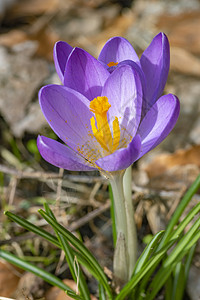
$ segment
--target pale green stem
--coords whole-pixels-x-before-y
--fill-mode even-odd
[[[113,267],[115,276],[125,281],[129,280],[131,276],[136,262],[137,252],[137,239],[136,228],[134,220],[134,213],[132,201],[132,171],[130,166],[126,171],[124,176],[124,171],[115,172],[109,173],[109,178],[112,189],[114,201],[115,220],[116,226],[117,236],[117,240],[114,257]]]
[[[135,222],[134,217],[134,210],[132,200],[132,167],[130,166],[125,172],[123,179],[124,192],[125,202],[126,217],[127,225],[127,235],[128,233],[127,240],[127,249],[129,260],[129,280],[131,276],[136,262],[137,256],[137,234]]]
[[[112,189],[114,201],[115,221],[116,225],[117,237],[117,241],[115,249],[114,259],[113,266],[114,276],[126,282],[128,279],[128,275],[129,273],[128,268],[129,262],[127,252],[127,240],[128,236],[127,229],[126,215],[125,202],[123,190],[123,179],[124,171],[120,171],[122,172],[112,172],[109,177],[110,182]]]

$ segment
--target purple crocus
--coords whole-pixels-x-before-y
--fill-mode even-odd
[[[108,40],[101,52],[98,61],[85,51],[79,48],[72,49],[69,45],[62,42],[56,44],[54,55],[56,68],[64,86],[54,85],[45,86],[40,90],[39,97],[41,108],[50,126],[59,137],[66,145],[42,136],[38,136],[38,147],[42,157],[50,163],[59,167],[70,170],[92,170],[96,169],[109,172],[113,172],[126,169],[134,162],[146,153],[156,147],[170,132],[176,123],[179,113],[179,102],[177,97],[171,94],[160,96],[166,83],[169,67],[169,46],[166,36],[161,33],[153,39],[150,45],[144,52],[140,60],[138,58],[133,48],[127,40],[118,37]],[[104,67],[111,62],[118,65],[109,72],[109,67]]]
[[[155,37],[139,59],[132,45],[125,38],[119,37],[114,37],[108,40],[102,49],[98,58],[98,61],[111,73],[118,67],[125,64],[131,65],[139,74],[143,90],[143,113],[148,111],[149,109],[162,94],[167,80],[169,70],[170,60],[169,42],[165,34],[161,32],[157,35]],[[77,64],[81,64],[82,68],[81,76],[85,76],[85,67],[87,64],[83,56],[83,52],[86,59],[89,57],[89,54],[83,50],[79,51],[79,48],[72,48],[70,45],[63,41],[59,41],[55,44],[54,51],[54,57],[55,67],[62,83],[67,86],[74,88],[85,95],[85,87],[80,86],[72,83],[72,72],[76,74]],[[90,76],[93,76],[92,71]],[[80,71],[80,65],[78,69]]]

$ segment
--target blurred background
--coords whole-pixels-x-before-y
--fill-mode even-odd
[[[56,41],[63,40],[71,45],[83,48],[96,57],[107,40],[114,36],[122,36],[128,39],[140,56],[155,35],[162,31],[166,33],[169,39],[171,48],[171,66],[165,93],[174,93],[179,97],[181,104],[181,112],[178,123],[165,141],[133,166],[133,198],[135,209],[135,215],[139,237],[139,252],[143,249],[146,237],[164,228],[189,185],[194,181],[200,170],[200,0],[194,0],[85,0],[0,0],[0,208],[0,245],[5,249],[21,257],[27,256],[30,261],[34,262],[63,279],[69,278],[69,272],[62,255],[52,246],[8,221],[3,214],[3,210],[11,210],[39,226],[46,226],[36,212],[46,198],[54,209],[60,222],[81,236],[87,245],[96,255],[102,264],[110,268],[112,259],[112,251],[108,185],[106,181],[101,179],[97,173],[72,173],[58,169],[44,162],[37,151],[36,140],[38,133],[57,139],[54,133],[50,130],[38,104],[38,91],[44,85],[52,83],[60,84],[53,62],[53,47]],[[24,274],[0,260],[0,296],[22,299],[69,299],[57,292],[58,296],[50,297],[52,291],[48,285],[30,274]],[[191,270],[185,299],[195,300],[200,299],[200,279],[199,246]],[[197,194],[193,199],[191,206],[198,202],[200,198]],[[95,293],[95,282],[90,283],[91,292]]]

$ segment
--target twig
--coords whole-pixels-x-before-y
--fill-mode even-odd
[[[10,168],[4,165],[0,164],[0,172],[11,175],[15,175],[17,178],[22,179],[29,178],[34,179],[50,179],[54,178],[55,179],[59,179],[60,177],[60,175],[59,174],[51,173],[41,172],[27,171],[23,171],[12,168]]]

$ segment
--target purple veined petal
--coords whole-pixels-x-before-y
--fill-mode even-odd
[[[55,66],[57,73],[62,83],[64,82],[64,73],[67,61],[69,56],[73,49],[69,44],[63,41],[58,41],[55,45],[54,47],[53,54]]]
[[[133,61],[129,60],[125,60],[121,62],[120,62],[117,67],[119,67],[123,65],[129,65],[137,72],[140,77],[140,80],[142,85],[143,95],[143,99],[145,98],[146,92],[146,80],[145,75],[142,69],[138,64]]]
[[[108,98],[108,102],[112,105],[108,112],[108,116],[110,127],[115,117],[118,117],[119,123],[122,130],[123,128],[123,134],[121,130],[122,135],[133,137],[135,134],[139,124],[141,115],[142,101],[142,87],[140,77],[136,71],[129,65],[120,66],[110,75],[105,84],[102,92],[102,96],[106,96]],[[121,135],[121,140],[123,137]]]
[[[106,171],[111,172],[112,172],[125,169],[129,167],[135,161],[136,161],[140,153],[141,147],[141,140],[139,135],[136,135],[129,144],[127,148],[122,148],[114,152],[114,153],[99,159],[95,162],[99,167]]]
[[[180,109],[180,104],[178,98],[171,94],[161,96],[148,112],[145,116],[141,123],[139,127],[138,133],[141,137],[142,143],[142,149],[139,158],[154,148],[164,140],[171,131],[175,125],[179,115]]]
[[[169,70],[170,60],[170,52],[168,39],[164,33],[160,33],[156,36],[155,36],[151,43],[143,53],[140,60],[142,68],[146,78],[147,88],[147,93],[143,108],[144,112],[143,115],[149,110],[158,98],[162,95],[167,79]]]
[[[111,62],[119,63],[120,62],[124,60],[131,60],[135,62],[139,65],[140,65],[140,61],[134,49],[130,43],[129,42],[129,41],[124,38],[120,37],[114,37],[110,39],[109,39],[104,46],[101,51],[98,60],[103,62],[107,64]]]
[[[39,93],[39,100],[42,111],[46,119],[50,126],[58,136],[65,143],[71,148],[76,151],[78,147],[80,147],[86,143],[90,140],[89,131],[91,130],[90,119],[93,115],[89,108],[89,100],[79,93],[73,90],[63,86],[55,85],[49,85],[42,88]]]
[[[102,87],[110,74],[101,63],[88,53],[82,49],[76,47],[70,55],[66,66],[64,78],[64,85],[79,92],[88,98],[90,101],[97,97],[101,95]]]
[[[60,168],[62,168],[73,171],[89,171],[96,170],[91,166],[90,166],[88,162],[74,151],[65,145],[58,142],[49,138],[42,136],[38,136],[37,141],[37,146],[41,155],[47,162]]]

